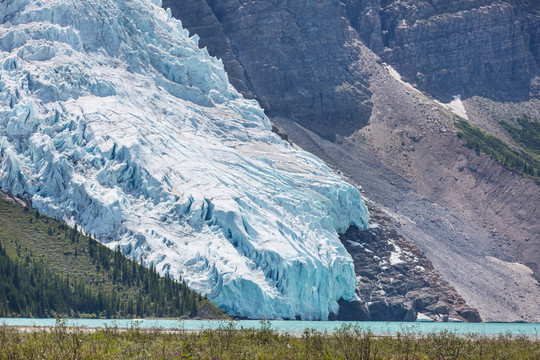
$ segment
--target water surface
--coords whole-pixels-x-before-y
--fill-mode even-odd
[[[436,323],[418,322],[414,323],[400,322],[352,322],[330,321],[277,321],[270,321],[272,330],[297,334],[302,332],[306,329],[313,329],[319,331],[333,332],[344,324],[356,325],[365,331],[370,330],[377,335],[394,335],[398,332],[403,333],[425,334],[434,332],[449,331],[461,335],[466,335],[471,333],[489,336],[496,336],[500,334],[510,334],[514,336],[524,336],[540,338],[540,324],[506,323]],[[144,319],[140,320],[126,319],[63,319],[62,323],[68,326],[94,328],[116,327],[121,328],[139,328],[143,329],[154,328],[162,329],[195,330],[214,329],[227,326],[229,322],[210,320],[184,320]],[[0,324],[11,326],[28,326],[49,327],[57,325],[57,319],[15,318],[0,318]],[[261,322],[254,320],[240,320],[233,323],[237,329],[244,328],[261,328]]]

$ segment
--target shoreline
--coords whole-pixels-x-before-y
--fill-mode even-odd
[[[540,324],[490,323],[483,323],[489,327],[468,327],[467,325],[458,327],[440,327],[432,323],[427,324],[432,326],[422,326],[426,323],[400,323],[401,326],[390,326],[397,324],[379,323],[377,327],[362,326],[362,323],[346,323],[330,328],[315,328],[306,324],[306,326],[283,328],[271,323],[261,323],[257,326],[233,321],[218,321],[202,324],[210,326],[195,327],[189,326],[185,327],[181,321],[163,326],[142,326],[137,322],[126,324],[107,323],[86,325],[82,324],[70,324],[66,322],[61,322],[53,324],[11,324],[4,322],[0,318],[0,329],[9,329],[21,333],[32,333],[64,331],[68,333],[93,333],[104,332],[121,333],[134,332],[147,334],[151,333],[164,334],[184,334],[209,332],[247,333],[269,332],[281,336],[290,336],[298,339],[308,333],[318,336],[334,336],[340,333],[347,332],[361,334],[366,334],[378,338],[395,338],[401,336],[411,336],[415,338],[421,338],[431,335],[449,334],[459,338],[466,338],[472,336],[491,339],[503,336],[507,336],[515,338],[525,338],[536,341],[540,340]],[[515,325],[514,329],[502,327],[498,328],[497,325]],[[520,328],[519,325],[526,325]]]

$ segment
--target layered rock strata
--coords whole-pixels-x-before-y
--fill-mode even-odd
[[[413,1],[394,0],[390,1],[370,0],[356,1],[346,0],[347,13],[351,23],[365,43],[386,62],[390,63],[404,76],[404,80],[415,84],[421,89],[448,101],[452,95],[459,94],[463,96],[479,95],[507,99],[540,97],[536,84],[539,76],[540,52],[540,3],[533,1],[482,0],[478,1],[433,1],[429,0]]]

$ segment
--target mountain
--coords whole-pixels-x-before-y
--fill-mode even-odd
[[[114,251],[85,236],[61,222],[42,215],[0,192],[0,316],[45,317],[162,317],[194,317],[226,319],[226,315],[213,304],[188,288],[185,283],[176,282],[169,278],[159,276],[154,269],[148,269],[126,258],[118,251]]]
[[[130,0],[55,0],[41,1],[20,0],[0,3],[0,189],[25,200],[42,213],[66,222],[114,249],[119,248],[123,254],[168,276],[185,280],[189,287],[206,296],[231,315],[251,317],[325,319],[339,311],[338,300],[356,300],[354,262],[338,237],[352,226],[363,229],[368,226],[369,214],[357,188],[345,182],[318,158],[280,139],[257,102],[245,99],[231,86],[221,61],[209,56],[177,21],[160,8],[160,1]]]
[[[412,1],[389,0],[279,2],[164,0],[163,4],[192,33],[201,37],[200,45],[222,60],[232,83],[240,92],[259,101],[282,136],[319,157],[354,183],[362,184],[371,211],[390,218],[385,232],[397,232],[427,256],[438,273],[487,321],[540,321],[538,305],[540,270],[539,214],[540,192],[536,180],[517,167],[508,167],[509,160],[496,158],[503,147],[523,154],[510,128],[522,129],[519,120],[525,115],[534,122],[540,121],[540,100],[538,95],[540,14],[538,1]],[[498,151],[474,149],[455,124],[460,122],[456,116],[498,138]],[[376,302],[384,302],[385,295],[376,296]]]

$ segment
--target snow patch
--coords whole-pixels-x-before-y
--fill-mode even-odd
[[[434,101],[441,106],[449,110],[455,114],[465,119],[465,120],[469,120],[467,112],[461,99],[461,94],[453,95],[453,100],[449,103],[445,104],[435,100]],[[402,80],[402,76],[390,65],[386,63],[382,63],[384,67],[393,78],[410,89],[415,91],[419,93],[423,93],[417,89],[411,84],[407,82]]]
[[[461,95],[459,94],[454,96],[453,95],[453,100],[449,103],[447,104],[447,108],[455,114],[465,119],[465,120],[469,120],[469,118],[467,112],[461,99]]]
[[[410,89],[420,93],[421,92],[417,89],[411,84],[407,82],[402,80],[402,76],[390,65],[386,63],[383,63],[384,68],[388,71],[391,76],[396,80]]]
[[[401,258],[402,252],[401,248],[399,246],[392,242],[388,242],[394,247],[394,251],[392,252],[391,253],[389,260],[390,264],[392,265],[396,265],[404,262]]]
[[[445,104],[435,100],[436,103],[445,108],[449,110],[455,114],[465,119],[465,120],[469,120],[467,112],[461,99],[461,95],[459,94],[453,96],[453,100],[449,103]]]
[[[417,316],[416,321],[419,322],[434,322],[435,320],[423,313],[418,313]]]

